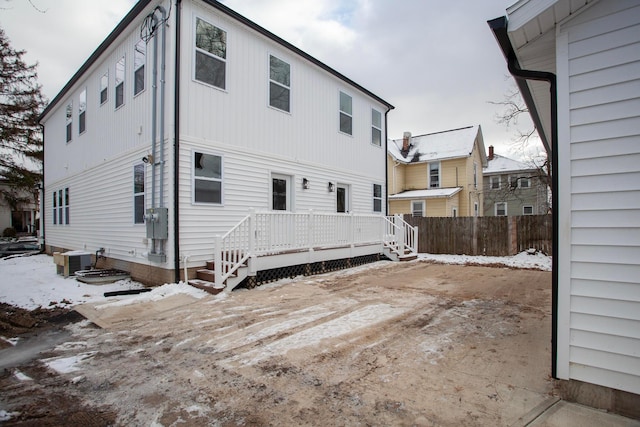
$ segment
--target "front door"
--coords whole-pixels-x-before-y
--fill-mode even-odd
[[[349,213],[349,186],[342,184],[337,184],[336,188],[337,206],[337,213]]]

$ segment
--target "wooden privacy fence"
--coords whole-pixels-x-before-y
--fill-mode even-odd
[[[405,221],[414,226],[418,226],[418,251],[422,253],[443,254],[456,254],[498,256],[514,255],[523,251],[533,248],[549,255],[552,255],[552,239],[553,233],[551,215],[537,215],[502,217],[414,217],[410,215],[404,215]]]

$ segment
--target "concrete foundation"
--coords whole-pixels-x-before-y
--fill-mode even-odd
[[[640,395],[584,382],[576,380],[558,380],[557,384],[560,397],[565,400],[614,413],[630,418],[640,420]]]

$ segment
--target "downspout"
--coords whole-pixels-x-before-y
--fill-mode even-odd
[[[179,230],[179,194],[178,190],[179,184],[179,163],[180,141],[179,125],[180,113],[180,48],[181,44],[180,37],[181,9],[181,0],[176,0],[175,49],[174,78],[174,153],[173,157],[174,175],[174,180],[173,184],[174,190],[174,267],[175,281],[177,284],[180,280],[180,260],[179,253],[180,249]],[[186,278],[187,261],[185,257],[185,280]]]
[[[161,44],[161,58],[160,81],[161,88],[160,91],[160,134],[159,138],[160,142],[160,174],[159,203],[159,207],[164,207],[164,169],[165,157],[164,153],[165,143],[165,75],[166,49],[166,11],[160,4],[156,9],[160,11],[162,17],[161,22],[162,37]],[[164,248],[162,248],[160,253],[164,253]]]
[[[385,155],[384,153],[385,169],[385,183],[386,181],[385,190],[384,216],[388,216],[388,194],[389,194],[388,166],[388,113],[395,107],[391,106],[388,106],[384,118],[385,122],[384,143]],[[395,174],[395,167],[394,172]]]
[[[40,124],[42,132],[43,151],[42,170],[42,183],[40,191],[40,218],[39,223],[40,227],[39,232],[39,238],[38,240],[41,246],[41,249],[46,251],[45,228],[45,202],[46,204],[45,195],[45,157],[44,153],[45,147],[45,130],[44,125]]]
[[[553,226],[552,257],[552,377],[557,379],[557,343],[559,278],[558,263],[559,256],[558,251],[559,214],[558,209],[559,198],[558,189],[558,142],[557,131],[558,127],[557,106],[557,86],[556,77],[554,73],[544,71],[524,70],[520,68],[513,48],[508,38],[507,29],[508,23],[506,17],[502,17],[489,22],[507,59],[508,70],[513,77],[523,82],[527,80],[546,81],[550,84],[551,142],[551,150],[546,153],[551,157],[552,199],[552,222]]]

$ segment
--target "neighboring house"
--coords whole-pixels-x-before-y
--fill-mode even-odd
[[[480,125],[415,136],[406,131],[402,139],[388,141],[388,180],[389,192],[388,201],[390,214],[411,214],[415,216],[436,217],[481,216],[483,211],[483,199],[482,194],[483,182],[482,169],[487,166],[487,161],[481,128]]]
[[[489,24],[505,56],[552,161],[554,186],[553,205],[556,249],[554,253],[553,358],[552,375],[561,380],[561,393],[568,398],[640,417],[640,3],[636,0],[585,0],[578,2],[567,0],[522,0],[507,9],[508,16],[491,20]]]
[[[23,191],[18,191],[7,183],[4,179],[0,178],[0,237],[6,228],[13,228],[18,234],[34,234],[38,226],[38,209],[37,202],[33,201],[34,196]]]
[[[494,153],[494,146],[488,146],[489,152],[487,159],[487,165],[483,170],[484,194],[484,216],[512,216],[545,214],[549,212],[549,201],[548,180],[541,169],[526,164]]]
[[[220,3],[212,0],[184,0],[180,2],[140,0],[76,73],[41,115],[45,138],[45,201],[46,247],[47,251],[82,250],[100,255],[100,265],[129,270],[133,279],[156,285],[179,280],[184,269],[193,277],[197,268],[216,283],[232,279],[234,275],[254,277],[260,270],[382,253],[385,207],[386,115],[394,106],[326,65]],[[203,268],[208,260],[220,268]]]

